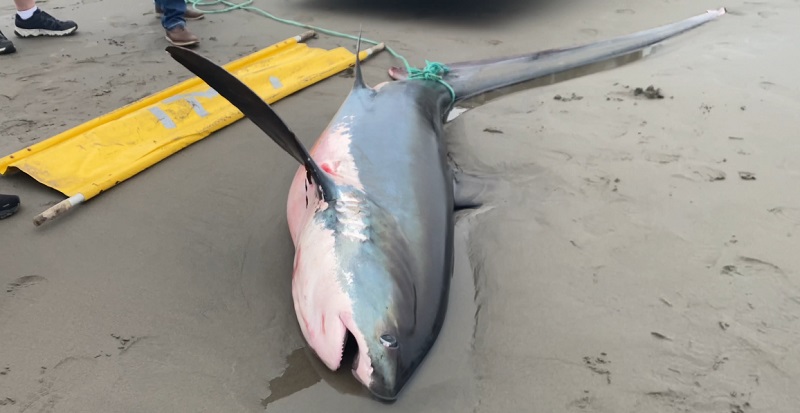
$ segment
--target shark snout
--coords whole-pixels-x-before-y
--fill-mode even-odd
[[[370,383],[368,388],[372,395],[379,400],[386,402],[392,402],[396,400],[410,375],[401,361],[401,344],[399,339],[393,334],[382,334],[377,336],[375,341],[371,347],[371,363],[373,367]]]
[[[389,403],[394,402],[397,398],[403,387],[405,380],[401,380],[402,375],[398,374],[396,368],[393,368],[388,371],[377,371],[373,373],[371,383],[368,388],[373,397],[381,401]]]

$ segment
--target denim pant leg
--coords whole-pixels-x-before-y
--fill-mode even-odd
[[[185,21],[184,16],[187,7],[185,1],[186,0],[155,0],[155,4],[162,9],[163,13],[162,20],[162,25],[166,30],[170,30],[178,26],[185,26]]]

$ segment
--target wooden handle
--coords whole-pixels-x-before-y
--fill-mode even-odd
[[[298,42],[301,42],[314,37],[316,36],[316,32],[312,30],[311,30],[304,32],[296,37]]]
[[[37,227],[67,212],[76,206],[82,203],[85,199],[82,194],[79,194],[62,201],[46,210],[35,217],[33,221],[34,225]]]
[[[385,48],[385,43],[382,42],[365,50],[366,51],[368,56],[370,56],[373,54],[383,51]]]

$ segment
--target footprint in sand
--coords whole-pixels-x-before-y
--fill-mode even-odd
[[[703,181],[707,181],[712,182],[725,180],[726,176],[725,172],[718,169],[713,168],[704,166],[694,166],[689,168],[692,174],[692,178],[681,174],[681,176],[696,182],[698,178]]]
[[[10,135],[13,134],[21,134],[30,132],[36,126],[36,122],[32,120],[24,119],[18,119],[14,120],[11,120],[0,123],[0,132]]]
[[[769,209],[768,212],[779,218],[787,221],[794,224],[800,224],[800,208],[796,207],[785,207],[782,206]]]
[[[611,362],[608,358],[607,354],[604,352],[597,357],[586,356],[583,358],[584,366],[586,367],[594,373],[603,376],[605,376],[607,384],[611,385],[611,371],[607,367]]]
[[[118,368],[118,362],[113,360],[115,355],[111,349],[113,343],[118,349],[116,356],[121,357],[135,344],[150,337],[123,336],[116,334],[110,334],[114,341],[106,342],[103,349],[95,356],[67,356],[52,367],[41,367],[38,388],[22,400],[18,399],[14,401],[21,411],[49,412],[58,411],[56,405],[63,399],[72,393],[80,393],[83,387],[93,385],[93,379]]]
[[[759,86],[764,90],[771,90],[775,85],[775,83],[768,81],[763,81],[759,83]]]
[[[12,398],[8,397],[0,397],[0,406],[16,405],[16,400]]]
[[[55,406],[63,397],[73,389],[86,383],[86,378],[92,377],[97,363],[93,359],[85,357],[67,357],[55,365],[52,369],[42,368],[41,372],[42,376],[38,381],[39,389],[22,401],[16,401],[20,406],[20,411],[52,412],[56,410]]]
[[[687,407],[687,402],[688,396],[683,393],[675,391],[670,389],[665,391],[656,391],[644,393],[648,401],[653,402],[658,405],[682,410]]]
[[[597,405],[598,403],[596,397],[592,396],[588,390],[585,390],[583,396],[572,401],[566,406],[569,411],[576,411],[580,412],[589,411],[596,411],[600,410]]]
[[[36,275],[31,275],[18,278],[12,282],[8,284],[5,292],[14,295],[21,289],[35,285],[42,282],[47,281],[46,278]]]
[[[645,159],[650,162],[662,164],[667,164],[671,163],[676,162],[680,159],[680,155],[676,154],[662,153],[650,153],[645,155]]]
[[[759,259],[743,256],[738,256],[734,263],[723,266],[720,273],[724,275],[741,276],[778,275],[784,276],[785,274],[782,269],[776,265]]]

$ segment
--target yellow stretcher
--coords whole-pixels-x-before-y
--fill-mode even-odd
[[[241,112],[199,78],[194,77],[0,159],[0,174],[5,175],[20,169],[41,183],[59,191],[69,197],[35,217],[34,224],[38,226],[118,184],[197,141],[243,117]],[[342,47],[329,50],[310,47],[301,42],[316,35],[313,30],[275,44],[223,66],[270,104],[346,69],[355,64],[355,54]],[[382,44],[360,52],[359,59],[363,60],[384,48]]]

